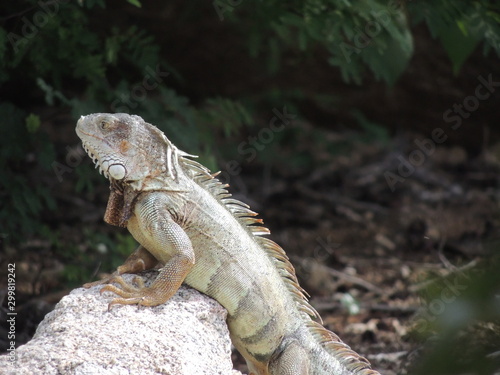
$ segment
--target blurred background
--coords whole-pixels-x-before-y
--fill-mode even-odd
[[[272,232],[271,237],[284,247],[295,265],[301,284],[312,295],[311,302],[324,318],[325,324],[384,374],[491,374],[500,371],[500,317],[498,257],[500,250],[500,129],[498,125],[500,100],[500,5],[495,1],[357,1],[339,0],[250,2],[246,0],[180,1],[157,2],[149,0],[5,0],[0,7],[0,293],[1,298],[0,349],[7,349],[6,303],[8,264],[16,264],[17,341],[19,345],[31,337],[39,321],[70,290],[114,270],[137,245],[127,231],[107,225],[102,220],[109,192],[107,181],[95,171],[73,130],[79,116],[97,112],[124,112],[136,114],[162,129],[181,150],[200,155],[200,161],[231,185],[231,192],[259,212]],[[246,371],[240,357],[234,354],[235,368]]]

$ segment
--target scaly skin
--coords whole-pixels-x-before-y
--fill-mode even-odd
[[[319,315],[309,304],[303,290],[298,284],[294,269],[283,250],[275,243],[263,237],[268,232],[247,205],[232,198],[223,185],[204,167],[191,159],[192,155],[180,151],[155,127],[145,122],[141,117],[124,114],[93,114],[79,118],[76,131],[89,155],[111,183],[111,194],[104,220],[114,225],[127,227],[140,246],[110,278],[86,285],[106,284],[101,291],[112,291],[118,296],[109,304],[132,304],[155,306],[166,302],[177,290],[183,282],[215,299],[228,310],[227,322],[233,344],[245,358],[252,375],[377,375],[366,360],[354,352],[335,335],[314,321]],[[119,276],[124,273],[135,273],[155,267],[159,262],[162,266],[159,275],[150,287],[145,287],[139,278],[135,286],[128,284]]]

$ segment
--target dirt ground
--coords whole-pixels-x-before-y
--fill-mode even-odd
[[[417,324],[423,320],[418,313],[428,301],[424,298],[426,289],[433,282],[461,270],[472,269],[499,249],[500,229],[498,178],[500,155],[497,148],[491,147],[475,157],[469,157],[462,147],[425,143],[422,135],[406,134],[394,138],[384,145],[365,141],[355,142],[349,152],[331,159],[322,167],[309,172],[278,169],[251,176],[247,187],[260,205],[254,202],[272,231],[272,237],[285,248],[296,268],[302,285],[312,296],[311,302],[322,315],[325,325],[357,351],[364,354],[383,375],[409,373],[425,341],[414,339],[420,335]],[[349,135],[327,132],[324,136],[337,141]],[[427,145],[427,152],[419,153],[415,141]],[[319,163],[323,153],[317,147],[314,152]]]
[[[299,163],[293,168],[280,168],[256,161],[231,179],[232,192],[259,212],[272,232],[271,237],[286,250],[296,268],[301,284],[311,295],[311,303],[320,312],[326,327],[333,331],[354,349],[368,358],[377,370],[386,375],[407,373],[424,342],[415,338],[415,322],[423,304],[422,293],[431,282],[459,270],[475,268],[499,247],[500,235],[499,194],[500,144],[486,146],[481,153],[471,156],[461,147],[423,141],[425,136],[418,134],[404,134],[380,141],[375,141],[348,133],[323,130],[321,135],[327,141],[315,148],[308,123],[296,122],[297,134],[304,134],[302,149],[281,147],[276,159],[283,160],[303,153],[316,168],[312,169]],[[25,258],[18,260],[20,307],[18,344],[28,340],[41,319],[70,288],[61,282],[59,277],[67,260],[53,256],[50,240],[39,237],[23,244]],[[47,218],[58,230],[58,240],[67,243],[79,244],[81,251],[90,246],[84,238],[90,231],[116,233],[116,229],[105,225],[102,220],[107,194],[107,186],[97,187],[90,201],[88,195],[76,198],[72,180],[61,186],[60,202],[65,208],[64,212],[52,213]],[[347,143],[349,147],[333,156],[328,151],[328,147]],[[2,268],[16,249],[6,248],[1,260]],[[241,357],[234,353],[235,368],[246,371]],[[84,225],[85,231],[76,230]]]

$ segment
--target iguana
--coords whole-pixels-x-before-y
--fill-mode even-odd
[[[165,303],[183,282],[218,301],[228,312],[227,322],[232,342],[245,359],[252,375],[381,375],[371,368],[368,361],[353,351],[335,335],[315,320],[322,320],[307,300],[307,293],[300,287],[293,267],[283,249],[274,242],[262,236],[270,233],[247,205],[231,197],[226,185],[221,183],[208,169],[192,159],[196,157],[176,148],[159,129],[135,115],[98,113],[80,117],[76,127],[77,135],[81,138],[83,147],[99,169],[110,181],[111,192],[104,219],[107,223],[127,228],[140,245],[118,269],[107,279],[85,285],[106,284],[101,291],[110,291],[119,296],[110,302],[110,306],[118,304],[132,304],[154,306]],[[129,285],[119,276],[124,273],[135,273],[155,267],[159,263],[162,267],[155,281],[147,288],[139,277],[135,285]]]

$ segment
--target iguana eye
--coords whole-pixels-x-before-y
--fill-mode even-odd
[[[102,130],[106,130],[109,127],[110,123],[108,121],[104,120],[103,119],[100,123],[100,127]]]

